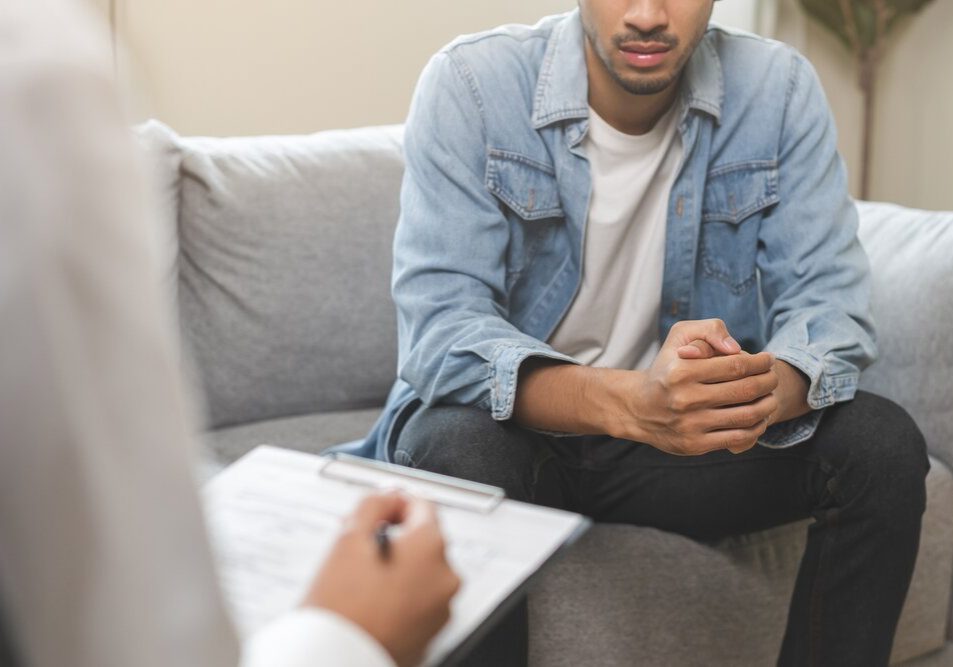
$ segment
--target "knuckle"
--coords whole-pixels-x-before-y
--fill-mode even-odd
[[[760,416],[756,414],[756,410],[750,408],[739,409],[734,418],[734,426],[741,428],[750,426],[756,423],[760,420]]]
[[[750,401],[748,397],[749,391],[746,386],[741,386],[739,387],[734,387],[727,391],[727,397],[731,404],[737,404],[746,403]]]
[[[667,374],[667,381],[670,386],[677,386],[686,383],[689,378],[689,371],[685,368],[684,364],[678,363],[672,365]]]
[[[723,449],[738,449],[747,447],[749,443],[749,438],[746,436],[734,435],[727,438]]]
[[[746,373],[747,369],[747,365],[744,358],[740,356],[735,356],[730,358],[730,364],[729,369],[732,374],[737,377],[743,377]]]
[[[740,401],[745,403],[753,401],[763,396],[766,392],[764,392],[760,381],[756,379],[745,379],[738,392]]]
[[[675,393],[670,396],[669,403],[669,407],[672,412],[679,414],[687,412],[690,408],[690,402],[682,393]]]
[[[691,432],[692,422],[686,415],[680,414],[673,418],[670,423],[670,428],[679,434],[686,434]]]

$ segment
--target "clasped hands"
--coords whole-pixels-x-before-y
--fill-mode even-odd
[[[790,366],[766,352],[752,354],[742,351],[721,320],[683,321],[674,325],[650,368],[634,377],[635,386],[630,394],[632,403],[624,411],[622,430],[629,439],[649,443],[661,450],[678,455],[699,455],[724,448],[736,454],[751,449],[770,425],[806,413],[806,379]]]

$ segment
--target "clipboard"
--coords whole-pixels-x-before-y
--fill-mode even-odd
[[[261,445],[214,477],[203,489],[207,519],[223,589],[240,634],[246,636],[298,603],[337,534],[341,521],[369,491],[397,489],[429,500],[436,505],[448,546],[448,559],[464,583],[453,603],[452,619],[433,641],[422,664],[426,667],[449,666],[459,661],[517,604],[541,572],[591,527],[590,520],[580,515],[509,500],[500,488],[339,453],[320,456]]]
[[[327,460],[318,472],[323,477],[380,491],[398,490],[437,504],[487,514],[493,511],[505,498],[505,492],[501,488],[473,482],[376,460],[335,452],[324,456]]]

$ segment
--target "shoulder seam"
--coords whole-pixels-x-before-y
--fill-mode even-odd
[[[484,136],[486,135],[485,107],[472,71],[452,50],[447,50],[446,55],[458,76],[465,82],[470,93],[477,107],[480,117],[481,124]]]
[[[494,31],[485,32],[458,38],[445,46],[440,50],[449,54],[457,50],[461,47],[478,43],[495,38],[508,39],[516,42],[521,43],[534,39],[548,39],[550,35],[534,32],[519,36],[493,30]]]

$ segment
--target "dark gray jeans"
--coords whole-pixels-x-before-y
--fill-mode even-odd
[[[925,477],[929,467],[924,439],[904,409],[883,398],[861,391],[853,401],[829,407],[811,441],[780,451],[757,447],[740,455],[718,452],[696,457],[677,457],[643,444],[600,436],[549,437],[506,422],[497,422],[481,409],[455,406],[420,407],[400,433],[394,456],[397,463],[503,487],[510,498],[584,513],[596,521],[650,526],[706,542],[755,531],[814,516],[790,605],[787,627],[778,663],[787,666],[818,665],[872,667],[887,665],[898,618],[905,598],[918,549],[921,519],[925,506]],[[490,667],[527,664],[527,619],[525,602],[490,634],[463,664]]]

